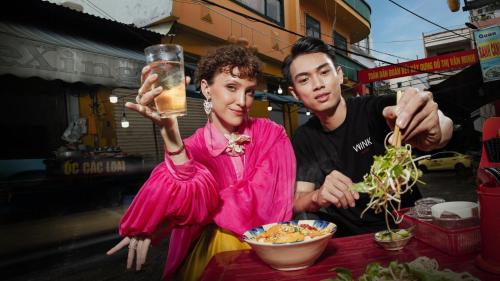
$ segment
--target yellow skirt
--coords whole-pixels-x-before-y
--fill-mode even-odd
[[[250,249],[250,247],[246,242],[242,242],[236,237],[228,231],[222,229],[214,225],[210,225],[204,230],[193,249],[186,259],[184,261],[181,267],[176,274],[177,280],[195,281],[200,278],[206,266],[212,257],[218,253],[228,251]]]

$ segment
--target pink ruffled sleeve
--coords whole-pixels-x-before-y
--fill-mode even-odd
[[[282,127],[270,122],[266,122],[262,129],[255,133],[252,139],[259,139],[260,142],[251,153],[258,156],[253,158],[251,162],[246,164],[244,177],[233,185],[221,190],[220,196],[223,203],[221,208],[217,213],[214,219],[219,226],[241,235],[247,230],[257,226],[274,222],[290,220],[292,215],[294,183],[295,183],[296,164],[292,146],[288,137]]]
[[[213,212],[217,208],[219,199],[216,183],[211,173],[206,167],[192,159],[182,165],[175,165],[166,154],[165,162],[160,164],[154,169],[149,178],[142,187],[121,220],[119,228],[120,236],[145,236],[150,237],[165,234],[166,230],[176,226],[195,224],[205,224],[211,220]],[[186,149],[189,150],[186,143]]]

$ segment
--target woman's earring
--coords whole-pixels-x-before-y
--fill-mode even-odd
[[[206,114],[206,115],[210,115],[210,114],[212,110],[213,105],[212,102],[207,99],[208,100],[204,100],[203,104],[204,110]]]

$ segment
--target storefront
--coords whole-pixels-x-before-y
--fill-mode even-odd
[[[78,12],[42,1],[22,1],[2,8],[0,26],[0,93],[4,107],[0,114],[0,128],[3,138],[0,150],[0,224],[5,240],[0,246],[0,263],[43,255],[49,250],[60,249],[62,245],[76,246],[75,241],[101,233],[116,233],[116,226],[123,210],[127,206],[157,160],[154,129],[150,121],[135,122],[131,113],[129,130],[123,132],[120,123],[123,112],[123,98],[116,104],[110,103],[109,96],[113,93],[133,98],[139,86],[141,70],[145,63],[142,51],[147,45],[160,43],[161,35]],[[144,141],[131,145],[134,141],[127,137],[138,132]]]
[[[155,165],[163,160],[162,141],[157,127],[150,121],[124,107],[125,102],[135,100],[144,61],[143,50],[146,46],[162,42],[161,35],[75,11],[42,1],[28,1],[24,3],[16,3],[0,11],[0,93],[4,107],[0,112],[0,128],[3,138],[0,148],[0,225],[3,237],[0,247],[0,266],[21,262],[37,265],[29,260],[43,258],[48,253],[73,251],[93,237],[101,235],[117,235],[116,228],[122,214]],[[291,132],[297,127],[297,101],[280,95],[269,94],[267,101],[256,100],[252,108],[251,116],[269,117],[268,105],[272,103],[275,107],[271,117],[278,120]],[[206,123],[202,97],[191,84],[188,88],[188,114],[180,118],[179,124],[182,137],[187,137]],[[186,53],[186,73],[192,74],[197,57]],[[118,97],[118,103],[110,103],[110,94]],[[122,127],[123,116],[128,121],[129,127]],[[302,116],[306,112],[301,108]]]

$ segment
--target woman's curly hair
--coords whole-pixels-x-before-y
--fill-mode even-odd
[[[211,85],[215,76],[220,73],[225,72],[229,72],[234,75],[233,71],[236,66],[240,73],[238,77],[241,78],[258,79],[261,73],[261,60],[251,51],[245,47],[237,45],[227,45],[218,48],[213,52],[204,57],[199,62],[195,74],[195,81],[196,85],[200,85],[201,80],[205,79]]]

